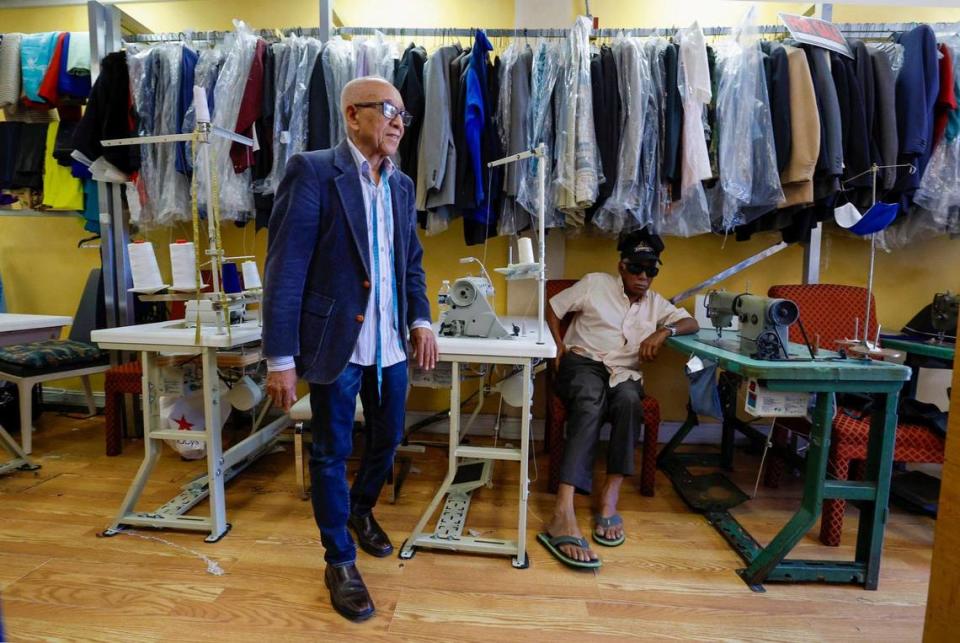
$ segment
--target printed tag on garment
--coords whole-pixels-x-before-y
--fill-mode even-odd
[[[693,356],[686,364],[687,372],[691,374],[696,373],[704,369],[704,365],[701,359],[697,356]]]
[[[280,132],[280,142],[283,144],[289,144],[291,141],[291,136],[289,130],[285,130]]]
[[[260,149],[257,132],[256,122],[252,126],[252,138],[253,142],[252,149],[253,152],[258,152]]]

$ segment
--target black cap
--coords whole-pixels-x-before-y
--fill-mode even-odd
[[[622,235],[617,247],[621,255],[621,259],[629,263],[636,263],[653,261],[661,264],[660,255],[664,248],[664,243],[658,235],[649,232],[645,228]]]

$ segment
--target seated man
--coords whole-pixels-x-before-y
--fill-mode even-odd
[[[649,288],[658,273],[663,244],[659,237],[640,230],[620,240],[619,277],[604,273],[589,273],[573,286],[551,298],[546,320],[557,344],[558,391],[568,408],[565,449],[553,519],[538,539],[563,563],[577,567],[600,567],[600,560],[587,544],[578,527],[574,509],[574,492],[591,494],[594,451],[605,420],[612,424],[607,461],[607,477],[595,506],[592,537],[599,545],[616,546],[624,541],[623,523],[617,511],[618,493],[624,477],[634,474],[634,449],[641,428],[643,388],[641,365],[654,359],[665,340],[672,335],[696,333],[699,325],[688,313]],[[577,312],[565,336],[561,337],[560,320],[570,312]]]

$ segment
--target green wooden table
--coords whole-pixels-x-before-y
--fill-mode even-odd
[[[816,399],[805,467],[805,482],[800,508],[766,547],[761,546],[727,510],[707,511],[704,515],[748,565],[737,572],[752,589],[763,592],[763,582],[801,582],[814,581],[861,584],[867,589],[877,589],[892,470],[898,395],[903,383],[910,378],[910,370],[904,366],[884,362],[841,359],[834,353],[821,350],[816,361],[811,358],[805,347],[790,344],[791,361],[761,361],[741,354],[733,348],[734,336],[730,335],[716,346],[716,332],[708,328],[695,335],[679,336],[666,340],[669,347],[685,355],[694,355],[717,362],[721,369],[745,378],[754,378],[771,391],[822,393]],[[868,393],[877,397],[871,421],[865,477],[864,481],[843,481],[826,478],[834,407],[834,392]],[[831,560],[786,560],[786,556],[817,522],[825,499],[844,499],[858,502],[861,513],[854,561],[842,562]],[[676,485],[689,481],[685,463],[704,464],[703,458],[693,459],[687,453],[676,453],[676,449],[698,421],[693,413],[659,455],[658,462]]]

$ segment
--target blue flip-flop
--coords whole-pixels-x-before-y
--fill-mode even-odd
[[[602,564],[599,559],[588,561],[581,561],[573,559],[560,550],[559,547],[563,545],[571,545],[579,547],[585,550],[589,548],[586,539],[567,535],[552,537],[544,531],[538,534],[537,539],[551,554],[561,562],[570,567],[585,569],[595,569],[600,568]]]
[[[599,514],[594,514],[594,523],[592,531],[592,538],[597,544],[608,547],[615,547],[621,545],[625,540],[625,534],[621,534],[620,538],[614,539],[608,539],[598,535],[596,530],[598,527],[605,530],[617,526],[623,526],[623,521],[619,513],[609,517],[604,517]]]

